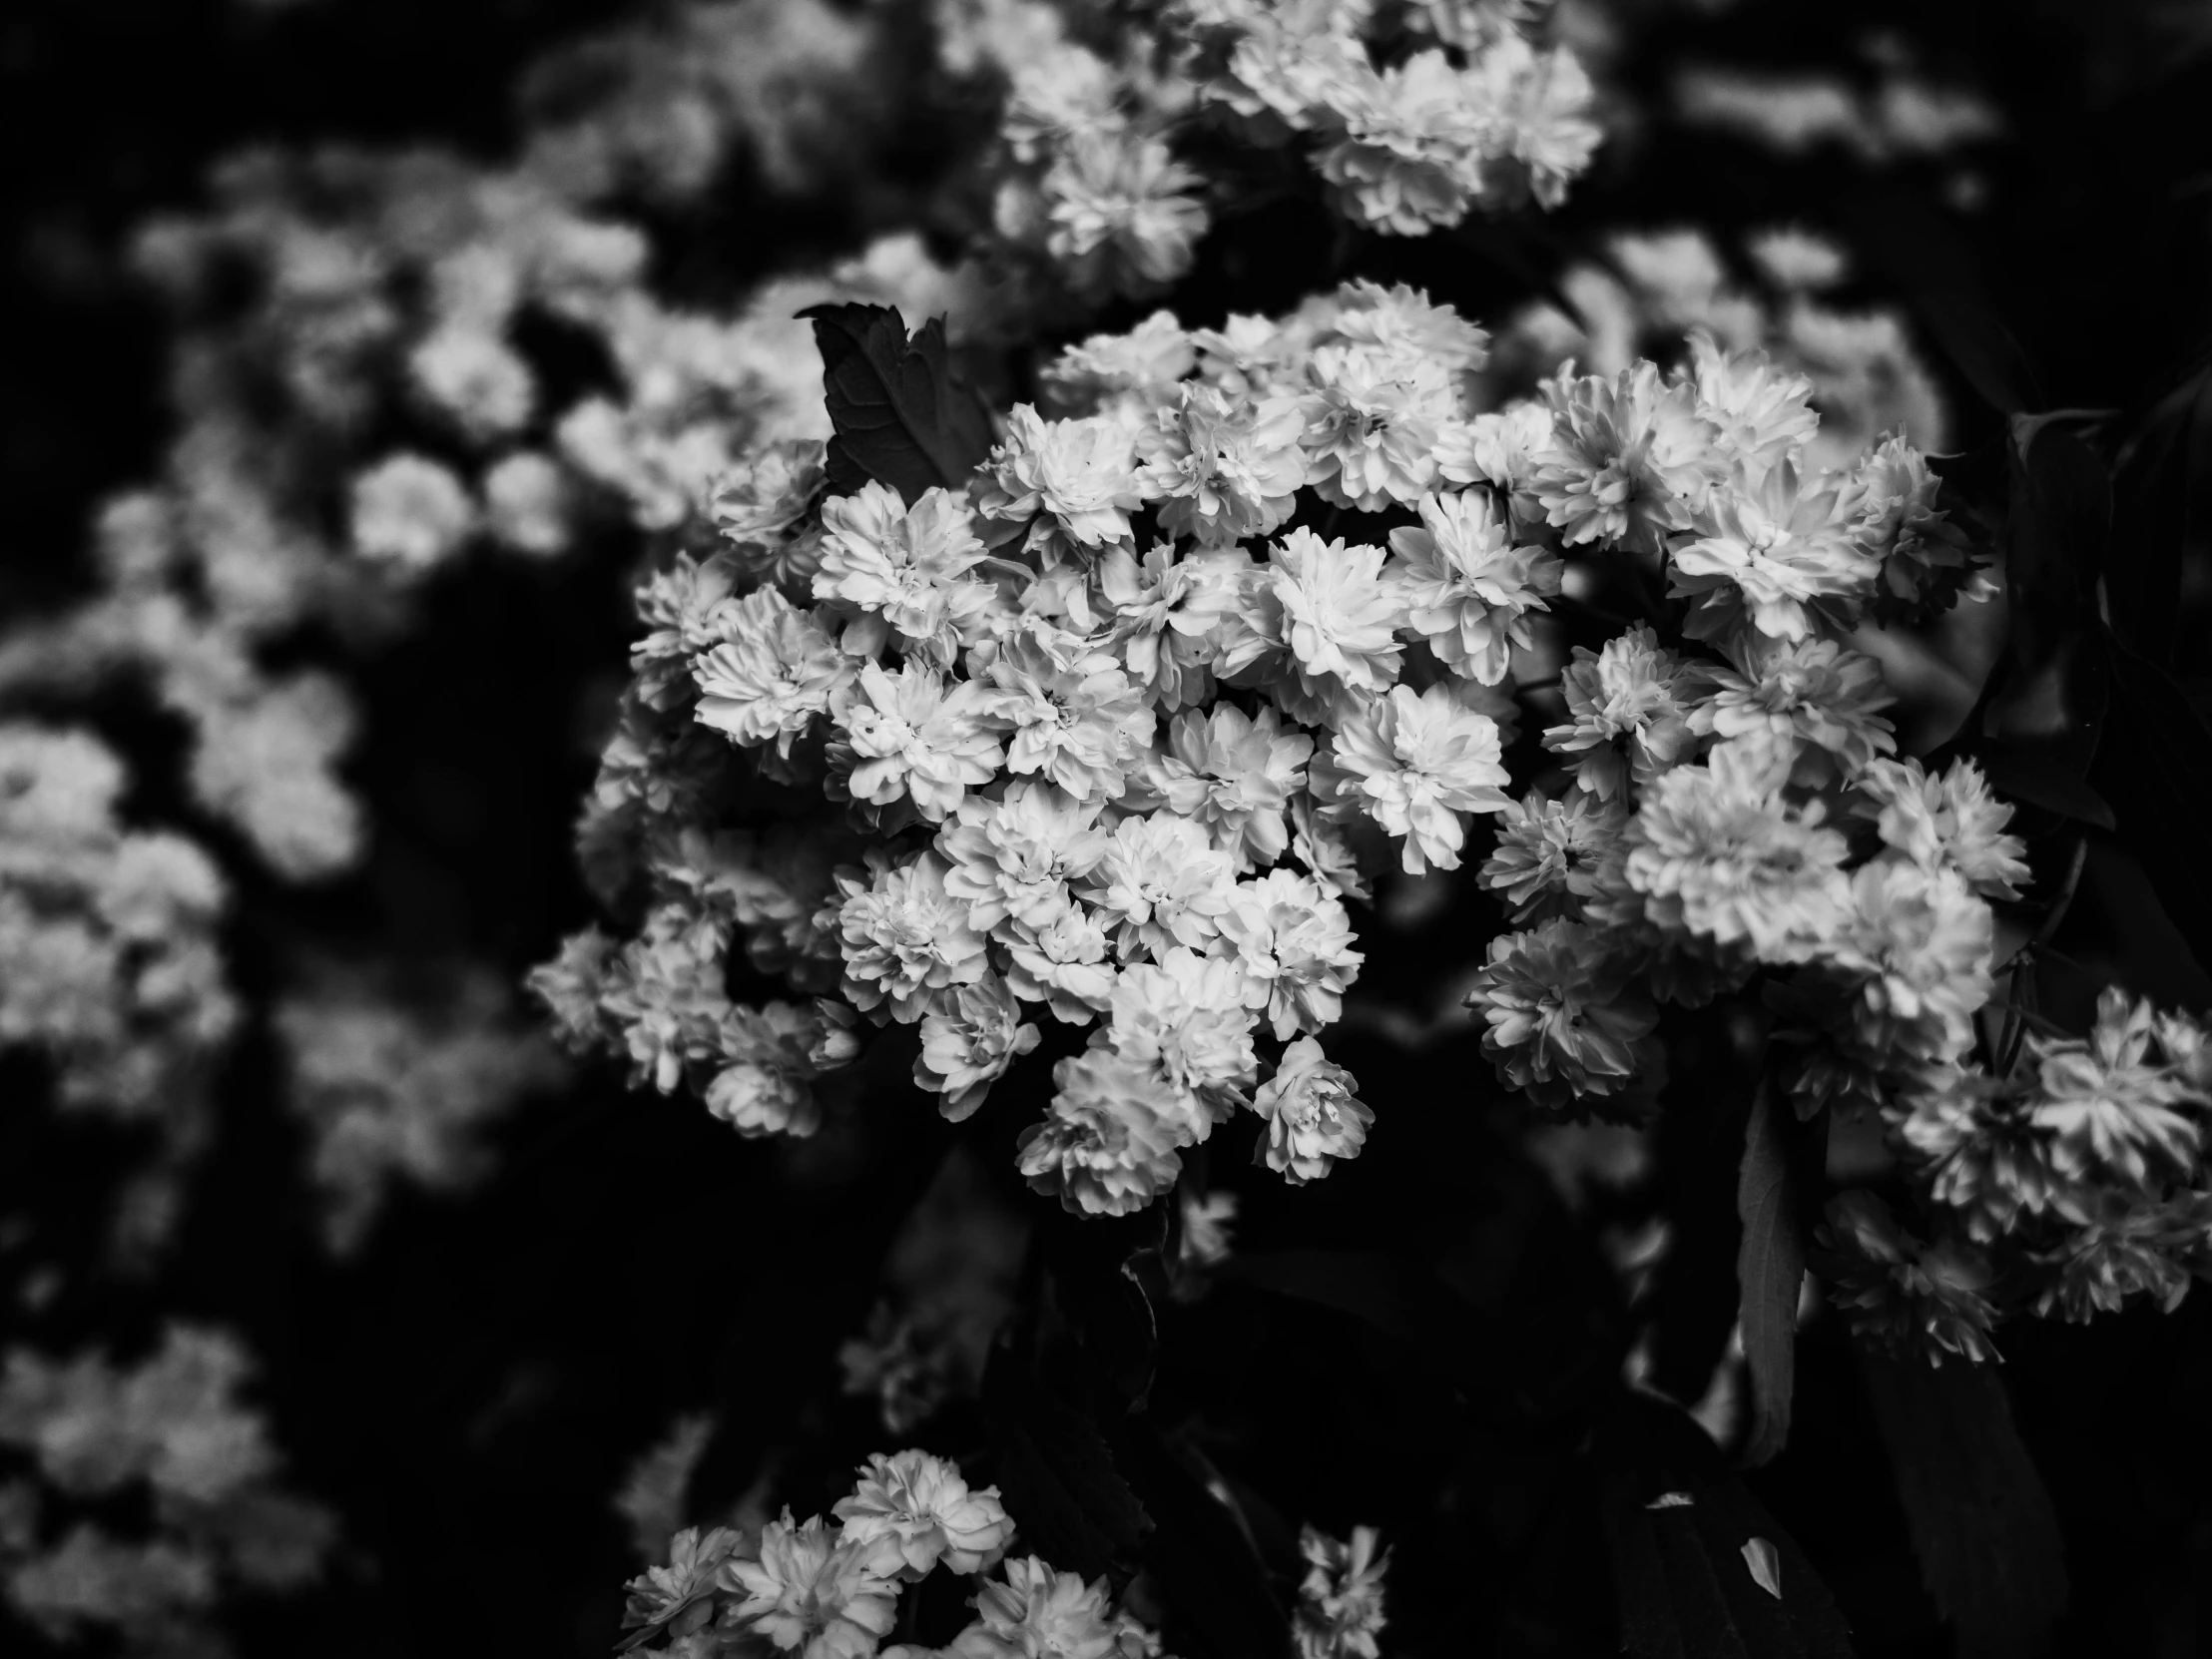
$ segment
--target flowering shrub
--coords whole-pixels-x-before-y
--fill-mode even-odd
[[[0,455],[40,558],[60,499],[92,528],[85,554],[0,571],[0,1631],[28,1652],[606,1651],[846,1659],[1375,1659],[1391,1652],[2160,1652],[2191,1625],[2210,1244],[2205,726],[2204,365],[2159,358],[2203,320],[2195,145],[2204,78],[2167,15],[2008,16],[2002,62],[1970,8],[1831,8],[1808,45],[1767,0],[708,0],[454,12],[325,3],[152,13],[52,97],[156,118],[56,117],[8,281],[100,318],[107,354],[0,389]],[[168,424],[86,417],[78,380],[115,401],[124,273],[150,296]],[[77,35],[36,20],[13,32],[0,83],[39,82]]]

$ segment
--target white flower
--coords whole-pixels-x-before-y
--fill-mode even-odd
[[[1222,639],[1217,672],[1238,684],[1262,684],[1294,719],[1327,725],[1396,681],[1402,650],[1392,632],[1402,616],[1402,599],[1383,573],[1384,552],[1379,547],[1324,540],[1302,526],[1270,546],[1268,563],[1254,572]]]
[[[2039,1090],[2030,1112],[2031,1121],[2051,1137],[2051,1157],[2060,1174],[2076,1178],[2101,1173],[2139,1187],[2192,1168],[2203,1137],[2199,1126],[2180,1110],[2186,1091],[2151,1053],[2155,1030],[2154,1012],[2148,1001],[2134,1002],[2116,985],[2101,993],[2096,1018],[2087,1042],[2029,1036]]]
[[[1849,1012],[1860,1047],[1883,1061],[1951,1062],[1962,1056],[1972,1041],[1972,1017],[1992,994],[1993,917],[1987,904],[1974,897],[1958,874],[1942,867],[1925,867],[1903,858],[1881,856],[1853,872],[1849,913],[1834,949],[1834,964],[1857,978]]]
[[[978,1621],[947,1651],[951,1659],[1111,1659],[1118,1654],[1119,1625],[1111,1613],[1107,1584],[1103,1578],[1088,1584],[1077,1574],[1061,1572],[1034,1556],[1005,1561],[1003,1581],[984,1582],[974,1601]]]
[[[1878,830],[1884,843],[1925,866],[1953,868],[1984,899],[2015,899],[2030,875],[2022,839],[2003,831],[2012,818],[2012,806],[1991,794],[1981,773],[1970,759],[1960,758],[1940,777],[1927,773],[1918,760],[1876,761],[1854,781],[1878,809]]]
[[[1190,334],[1170,310],[1156,310],[1127,334],[1090,336],[1043,367],[1040,375],[1055,405],[1078,411],[1149,419],[1153,411],[1176,398],[1176,385],[1195,365],[1196,355]]]
[[[996,716],[1010,731],[1004,762],[1012,773],[1041,775],[1081,801],[1108,801],[1122,794],[1125,775],[1151,738],[1155,717],[1119,664],[1109,653],[1081,646],[1062,660],[1032,635],[1010,641],[984,670]]]
[[[1310,876],[1283,868],[1238,884],[1230,907],[1221,920],[1220,952],[1235,961],[1247,980],[1246,1005],[1266,1011],[1278,1038],[1287,1040],[1294,1031],[1316,1032],[1335,1022],[1341,1011],[1343,989],[1356,977],[1364,955],[1352,947],[1354,936],[1344,905]]]
[[[1028,526],[1028,545],[1040,550],[1049,563],[1070,545],[1087,555],[1131,540],[1129,512],[1141,504],[1131,433],[1119,422],[1104,416],[1046,421],[1028,404],[1016,404],[1008,416],[1008,431],[981,469],[988,481],[978,493],[977,510],[1012,527]]]
[[[788,1510],[763,1530],[758,1560],[731,1558],[719,1569],[722,1583],[743,1596],[732,1616],[784,1652],[799,1652],[802,1659],[867,1659],[894,1622],[898,1585],[874,1570],[870,1545],[840,1541],[819,1516],[797,1527]]]
[[[1457,224],[1466,214],[1471,194],[1480,189],[1489,110],[1478,86],[1441,51],[1429,48],[1382,72],[1355,70],[1332,87],[1345,136],[1316,156],[1316,169],[1337,191],[1339,201],[1351,216],[1395,235],[1416,236]]]
[[[854,801],[883,808],[909,796],[919,815],[931,823],[940,822],[959,805],[964,793],[991,781],[1005,756],[997,734],[1004,729],[991,702],[973,682],[948,681],[922,661],[910,659],[894,677],[872,662],[862,664],[841,707],[832,710],[836,732],[828,753]]]
[[[1202,825],[1169,811],[1129,817],[1117,825],[1079,887],[1083,897],[1116,932],[1116,947],[1126,958],[1141,950],[1162,961],[1178,945],[1202,948],[1218,933],[1219,918],[1229,905],[1236,870],[1229,854],[1215,846]]]
[[[852,875],[838,875],[837,923],[845,962],[844,993],[862,1011],[887,1005],[892,1018],[911,1024],[929,1011],[930,993],[952,985],[977,983],[987,971],[984,937],[970,925],[967,905],[945,891],[943,862],[932,853],[923,853],[902,866],[879,866],[866,882]]]
[[[1602,868],[1624,832],[1628,815],[1624,801],[1607,802],[1578,787],[1556,802],[1535,791],[1502,813],[1494,851],[1478,872],[1480,885],[1499,894],[1517,925],[1573,910],[1599,890]]]
[[[793,744],[830,707],[833,694],[854,670],[811,613],[798,610],[776,589],[768,586],[740,599],[722,615],[726,640],[692,662],[692,676],[701,694],[695,718],[748,748],[774,742],[779,754],[789,758]]]
[[[1545,748],[1574,758],[1577,781],[1600,800],[1625,798],[1632,783],[1641,788],[1689,755],[1697,743],[1690,722],[1684,667],[1674,653],[1659,646],[1654,630],[1641,624],[1608,641],[1598,653],[1578,646],[1560,678],[1569,721],[1544,731]]]
[[[1701,328],[1691,332],[1691,384],[1696,388],[1698,412],[1717,426],[1724,446],[1759,475],[1778,462],[1797,459],[1818,428],[1819,418],[1810,407],[1815,388],[1808,378],[1780,368],[1760,349],[1730,352],[1717,344],[1710,333]]]
[[[475,530],[477,512],[465,486],[447,467],[419,455],[403,453],[393,455],[352,480],[350,523],[353,548],[364,557],[392,565],[409,574],[440,563]]]
[[[972,984],[952,986],[932,997],[919,1025],[920,1051],[914,1062],[914,1079],[919,1088],[941,1094],[940,1112],[948,1121],[961,1122],[981,1105],[991,1084],[1004,1074],[1016,1058],[1033,1050],[1041,1040],[1037,1026],[1022,1021],[1019,1005],[1003,978],[988,972]]]
[[[1715,487],[1697,512],[1694,534],[1670,551],[1670,594],[1691,597],[1695,603],[1684,629],[1694,638],[1720,640],[1747,626],[1771,638],[1794,641],[1808,638],[1817,607],[1845,610],[1871,595],[1879,567],[1858,544],[1833,484],[1805,488],[1796,466],[1784,460],[1759,476],[1740,468],[1729,483]]]
[[[1054,1068],[1055,1094],[1045,1119],[1026,1128],[1018,1135],[1018,1168],[1034,1190],[1057,1195],[1070,1213],[1123,1215],[1147,1205],[1174,1184],[1180,1171],[1179,1148],[1197,1139],[1200,1121],[1196,1102],[1165,1088],[1137,1064],[1101,1047],[1059,1061]]]
[[[486,472],[482,484],[487,529],[503,545],[518,552],[543,557],[564,552],[571,543],[571,497],[566,475],[552,459],[537,451],[520,451],[503,457]]]
[[[1418,694],[1403,684],[1345,718],[1331,742],[1339,800],[1352,803],[1391,835],[1402,837],[1403,868],[1410,874],[1458,866],[1467,814],[1505,811],[1510,802],[1499,787],[1508,782],[1494,722],[1463,707],[1446,684],[1437,684]]]
[[[1257,1072],[1252,1012],[1246,1005],[1246,984],[1234,962],[1178,947],[1165,953],[1158,965],[1140,964],[1124,968],[1116,979],[1108,1009],[1102,1044],[1173,1090],[1196,1097],[1212,1111],[1216,1122],[1241,1103]]]
[[[1726,945],[1743,944],[1761,961],[1777,964],[1805,961],[1835,934],[1845,915],[1850,890],[1842,869],[1847,849],[1844,835],[1825,826],[1818,801],[1794,808],[1781,795],[1787,772],[1759,747],[1725,743],[1714,750],[1705,765],[1679,767],[1661,776],[1645,792],[1628,833],[1627,880],[1645,899],[1653,922]]]
[[[1233,398],[1214,385],[1198,382],[1184,385],[1176,402],[1160,409],[1153,422],[1136,434],[1137,453],[1143,464],[1139,479],[1143,498],[1157,503],[1162,532],[1195,538],[1202,546],[1217,547],[1273,532],[1293,515],[1296,494],[1307,478],[1303,415],[1296,397]]]
[[[1378,1530],[1366,1525],[1355,1526],[1350,1542],[1336,1540],[1308,1524],[1302,1531],[1301,1550],[1307,1565],[1293,1627],[1297,1659],[1379,1659],[1379,1637],[1386,1625],[1384,1609],[1384,1578],[1389,1552],[1381,1548]]]
[[[1438,437],[1461,415],[1452,372],[1435,358],[1406,349],[1355,343],[1318,345],[1306,360],[1306,388],[1301,400],[1309,483],[1325,502],[1371,512],[1417,502],[1436,483]]]
[[[926,490],[909,509],[890,487],[872,479],[853,496],[830,498],[823,506],[824,533],[820,563],[812,579],[815,598],[842,602],[859,614],[844,638],[846,651],[869,657],[892,637],[946,664],[994,598],[994,589],[966,574],[986,555],[959,500],[943,489]]]
[[[1563,203],[1569,182],[1586,170],[1603,134],[1588,116],[1595,89],[1573,53],[1564,48],[1538,53],[1520,33],[1500,33],[1474,61],[1475,78],[1493,115],[1485,144],[1493,155],[1487,174],[1503,172],[1500,159],[1518,164],[1533,198],[1546,210]],[[1502,193],[1486,177],[1482,194],[1495,200]]]
[[[1008,956],[1006,979],[1013,992],[1025,1001],[1043,1001],[1058,1020],[1077,1024],[1087,1023],[1108,1003],[1116,980],[1107,937],[1096,916],[1085,905],[1064,896],[1050,910],[1033,921],[1013,919],[1000,931]]]
[[[1556,918],[1532,930],[1492,939],[1485,964],[1466,1000],[1486,1021],[1482,1041],[1504,1081],[1544,1107],[1562,1108],[1581,1097],[1618,1094],[1648,1072],[1655,1057],[1649,1041],[1658,1021],[1647,996],[1632,983],[1598,931],[1580,922]]]
[[[1252,567],[1251,557],[1240,549],[1213,550],[1179,557],[1173,543],[1161,542],[1147,552],[1141,563],[1126,548],[1109,550],[1091,572],[1098,601],[1110,613],[1107,638],[1129,674],[1159,708],[1170,711],[1205,703],[1213,692],[1214,635],[1224,614],[1235,607],[1243,578]]]
[[[869,1456],[852,1494],[838,1501],[831,1512],[842,1524],[840,1542],[874,1546],[879,1567],[915,1582],[940,1563],[953,1573],[969,1576],[986,1570],[1002,1557],[1014,1530],[995,1485],[971,1491],[956,1465],[917,1449]]]
[[[1107,850],[1107,832],[1097,826],[1099,804],[1081,802],[1048,783],[1024,780],[1011,783],[997,801],[969,796],[940,830],[935,844],[947,863],[946,890],[970,903],[970,919],[977,930],[992,931],[1009,915],[1038,924],[1058,913],[1068,894],[1068,883],[1091,873]]]
[[[1558,376],[1543,387],[1553,415],[1553,446],[1538,456],[1529,488],[1567,545],[1600,542],[1647,554],[1659,553],[1667,534],[1689,528],[1693,509],[1702,504],[1717,466],[1717,428],[1699,412],[1694,387],[1664,382],[1648,360],[1624,369],[1616,378]]]
[[[1527,613],[1546,609],[1544,598],[1559,591],[1563,567],[1557,555],[1539,546],[1516,546],[1512,528],[1484,490],[1424,496],[1419,503],[1421,527],[1395,527],[1388,537],[1408,625],[1430,644],[1440,662],[1454,673],[1494,686],[1506,677],[1512,649],[1533,643]]]
[[[1714,689],[1691,711],[1691,727],[1702,735],[1764,743],[1793,760],[1798,782],[1818,786],[1839,773],[1849,780],[1896,746],[1891,724],[1877,712],[1894,702],[1877,661],[1829,640],[1773,641],[1756,634],[1743,637],[1730,652],[1734,666],[1707,666],[1703,671]]]
[[[1152,292],[1188,272],[1196,243],[1207,227],[1207,213],[1193,193],[1202,180],[1175,160],[1164,142],[1120,132],[1096,131],[1077,135],[1060,153],[1042,180],[1045,248],[1072,288],[1089,297]]]
[[[1252,1106],[1268,1122],[1265,1137],[1255,1149],[1255,1158],[1297,1186],[1326,1176],[1338,1160],[1358,1157],[1374,1117],[1373,1111],[1355,1096],[1356,1082],[1348,1070],[1325,1059],[1320,1043],[1308,1035],[1289,1044],[1272,1078],[1257,1091]]]
[[[1238,873],[1277,860],[1288,846],[1287,812],[1292,798],[1305,787],[1314,740],[1303,732],[1286,728],[1275,710],[1265,707],[1251,717],[1230,703],[1217,703],[1208,711],[1186,711],[1171,722],[1164,751],[1147,758],[1143,783],[1177,815],[1205,827],[1215,845],[1229,854]]]

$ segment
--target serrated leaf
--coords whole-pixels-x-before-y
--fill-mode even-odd
[[[823,360],[826,399],[834,434],[825,460],[832,489],[849,495],[871,478],[895,489],[909,505],[933,486],[959,492],[990,448],[990,430],[983,404],[950,370],[942,318],[932,318],[908,340],[901,315],[891,306],[825,302],[797,313],[812,322]]]
[[[1734,1474],[1704,1431],[1678,1407],[1648,1395],[1630,1395],[1598,1444],[1607,1466],[1602,1514],[1622,1623],[1623,1647],[1637,1659],[1848,1659],[1853,1652],[1846,1624],[1809,1558]],[[1657,1502],[1667,1494],[1681,1494],[1688,1502]],[[1762,1558],[1763,1573],[1752,1565],[1753,1552]]]
[[[984,1382],[981,1398],[996,1454],[995,1473],[1008,1513],[1014,1517],[1024,1548],[1060,1568],[1089,1577],[1125,1573],[1153,1522],[1094,1424],[1078,1411],[1044,1391],[1003,1348],[993,1354]]]
[[[1935,1368],[1918,1359],[1861,1352],[1862,1364],[1924,1580],[1939,1611],[1956,1625],[1967,1652],[2023,1656],[2048,1651],[2068,1590],[2063,1548],[2049,1497],[2014,1427],[2001,1378],[1994,1367],[1952,1363]]]
[[[1737,1270],[1741,1295],[1740,1328],[1751,1388],[1751,1428],[1740,1456],[1749,1467],[1766,1463],[1782,1449],[1789,1435],[1794,1387],[1797,1315],[1806,1267],[1801,1218],[1804,1209],[1786,1137],[1793,1122],[1787,1108],[1778,1108],[1772,1087],[1761,1087],[1752,1106],[1739,1173],[1738,1210],[1743,1227]]]

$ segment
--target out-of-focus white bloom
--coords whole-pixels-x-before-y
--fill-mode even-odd
[[[1255,1148],[1255,1159],[1296,1185],[1326,1177],[1338,1160],[1358,1157],[1375,1115],[1354,1093],[1357,1084],[1348,1070],[1327,1060],[1319,1042],[1309,1035],[1290,1043],[1270,1080],[1256,1091],[1252,1106],[1268,1122],[1265,1137]]]
[[[841,1537],[819,1517],[797,1526],[788,1510],[763,1530],[757,1560],[734,1555],[719,1568],[720,1583],[740,1596],[732,1617],[782,1651],[799,1653],[802,1659],[870,1659],[895,1618],[898,1583],[878,1570],[875,1544]]]
[[[1386,1624],[1383,1588],[1389,1552],[1380,1546],[1380,1535],[1373,1526],[1357,1525],[1349,1541],[1337,1540],[1308,1524],[1301,1534],[1301,1552],[1307,1564],[1293,1626],[1298,1659],[1380,1659],[1379,1639]]]
[[[987,1570],[1001,1558],[1015,1530],[993,1486],[970,1490],[955,1464],[916,1449],[890,1455],[874,1454],[862,1468],[853,1493],[837,1502],[831,1513],[843,1523],[839,1541],[875,1547],[878,1567],[916,1582],[940,1563],[953,1574],[970,1575]]]
[[[2060,1173],[2078,1178],[2096,1170],[2142,1187],[2160,1174],[2189,1170],[2201,1143],[2201,1128],[2179,1108],[2185,1093],[2152,1053],[2155,1027],[2151,1004],[2132,1000],[2119,987],[2108,987],[2100,996],[2095,1023],[2086,1042],[2029,1037],[2040,1091],[2030,1119],[2052,1137],[2052,1158]]]
[[[1424,496],[1419,503],[1420,527],[1395,527],[1388,537],[1408,624],[1429,644],[1444,667],[1492,686],[1504,680],[1512,650],[1532,643],[1527,613],[1546,609],[1544,598],[1559,591],[1562,569],[1558,556],[1539,546],[1517,545],[1512,528],[1484,490]]]
[[[1441,50],[1422,50],[1381,72],[1359,64],[1328,88],[1344,135],[1316,156],[1317,169],[1349,215],[1393,235],[1417,236],[1459,223],[1483,183],[1483,161],[1492,110],[1477,72],[1457,68]]]
[[[1929,774],[1917,759],[1873,762],[1854,780],[1878,811],[1878,830],[1886,845],[1925,866],[1953,868],[1983,899],[2015,899],[2030,876],[2023,840],[2004,831],[2012,816],[2012,806],[1991,794],[1985,779],[1970,759],[1960,758],[1941,776]]]
[[[1971,895],[1964,881],[1949,869],[1920,865],[1906,859],[1878,858],[1853,873],[1848,916],[1833,949],[1834,966],[1858,978],[1849,1010],[1861,1048],[1890,1065],[1955,1061],[1972,1042],[1972,1016],[1992,994],[1993,921],[1988,905]]]
[[[445,560],[476,528],[477,510],[464,484],[449,468],[418,454],[395,454],[354,479],[351,494],[350,525],[353,548],[364,557],[386,563],[405,573],[419,572]]]
[[[535,379],[524,360],[497,334],[466,322],[443,325],[424,336],[409,355],[408,365],[418,390],[430,403],[471,436],[481,440],[517,430],[529,421],[535,399]]]
[[[1417,694],[1403,684],[1345,718],[1333,737],[1331,754],[1340,802],[1355,806],[1389,834],[1402,838],[1402,867],[1411,874],[1458,867],[1467,814],[1501,812],[1510,805],[1501,788],[1510,778],[1500,761],[1497,729],[1490,720],[1463,707],[1444,684]]]
[[[1042,181],[1044,245],[1059,274],[1077,292],[1093,298],[1152,292],[1186,274],[1209,218],[1194,192],[1202,180],[1174,159],[1165,142],[1114,131],[1096,131],[1076,136],[1058,155]]]
[[[1805,960],[1833,936],[1847,912],[1846,840],[1826,824],[1818,801],[1794,807],[1781,793],[1788,772],[1769,751],[1739,742],[1719,745],[1702,766],[1677,767],[1647,788],[1628,832],[1627,881],[1644,896],[1653,921],[1726,945],[1742,945],[1761,961],[1780,964]]]
[[[482,481],[486,527],[497,541],[518,552],[546,558],[565,551],[571,543],[571,493],[566,475],[555,461],[540,452],[525,450],[504,457],[487,471]]]
[[[1176,386],[1195,366],[1196,351],[1190,334],[1172,312],[1161,308],[1125,334],[1090,336],[1045,365],[1040,374],[1055,404],[1080,413],[1096,413],[1149,420],[1155,410],[1176,397]]]

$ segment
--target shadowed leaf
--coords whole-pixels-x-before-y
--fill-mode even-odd
[[[871,478],[894,488],[909,505],[932,486],[960,491],[991,445],[987,414],[974,392],[950,373],[942,318],[932,318],[908,340],[900,313],[888,306],[841,303],[813,305],[797,314],[812,322],[823,360],[827,404],[834,432],[826,456],[831,488],[849,495]]]

